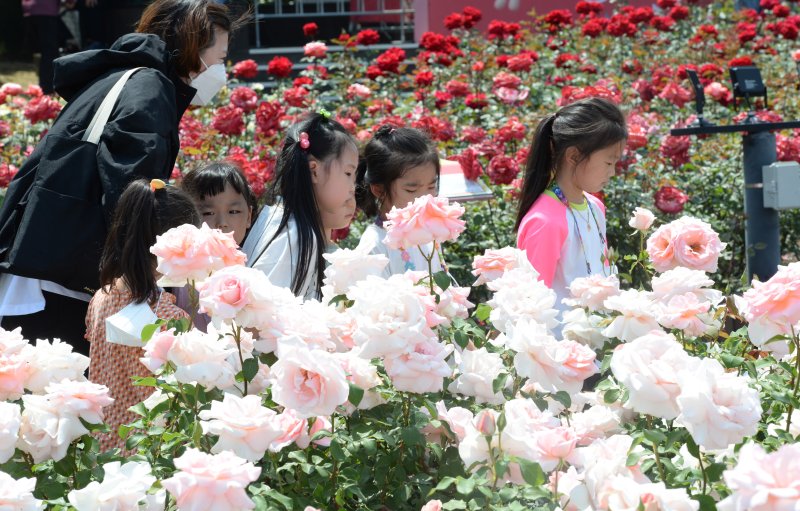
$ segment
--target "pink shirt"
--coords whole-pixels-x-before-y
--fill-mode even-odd
[[[582,204],[572,204],[569,209],[558,199],[552,191],[546,190],[535,202],[523,218],[518,229],[517,246],[525,251],[530,262],[539,273],[542,281],[556,292],[557,298],[556,307],[562,310],[566,307],[561,303],[561,299],[569,297],[568,285],[576,278],[585,277],[591,274],[610,274],[610,269],[606,259],[607,249],[605,238],[606,234],[605,207],[597,197],[584,193],[587,201]]]

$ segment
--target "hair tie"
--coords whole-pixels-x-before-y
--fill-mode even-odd
[[[319,115],[320,115],[325,118],[325,119],[330,120],[331,116],[331,112],[330,112],[324,108],[320,108],[318,111]]]
[[[155,191],[163,189],[166,187],[166,183],[163,180],[159,179],[151,179],[150,183],[150,187],[151,191],[155,192]]]
[[[307,150],[310,146],[310,142],[308,134],[305,132],[301,132],[299,135],[299,143],[300,147],[304,150]]]

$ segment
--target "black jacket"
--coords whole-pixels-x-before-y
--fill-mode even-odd
[[[125,70],[135,67],[145,67],[133,75],[126,84],[98,143],[96,155],[96,169],[58,168],[58,173],[97,172],[101,186],[100,211],[107,227],[120,194],[129,182],[140,177],[167,179],[171,174],[179,149],[178,124],[196,91],[177,77],[171,68],[169,54],[163,41],[153,34],[128,34],[116,41],[110,49],[87,51],[63,57],[54,62],[54,88],[68,102],[45,137],[41,140],[9,186],[0,214],[0,271],[15,273],[7,262],[9,249],[19,228],[20,209],[25,206],[39,166],[45,151],[57,153],[58,138],[80,139],[103,99]],[[49,243],[48,232],[40,232],[31,243],[57,256],[60,247]],[[82,228],[77,219],[67,217],[47,230],[74,230]],[[84,282],[80,288],[91,289],[96,287],[97,282]],[[57,137],[48,145],[49,137]],[[98,232],[98,239],[106,235]]]

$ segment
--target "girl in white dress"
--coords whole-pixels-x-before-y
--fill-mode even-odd
[[[440,169],[439,156],[429,138],[419,130],[411,128],[397,128],[387,125],[381,127],[367,145],[359,167],[357,195],[359,206],[373,222],[364,230],[358,247],[368,253],[386,255],[390,262],[384,270],[384,277],[404,273],[409,270],[428,271],[427,259],[420,252],[420,248],[428,255],[435,251],[432,244],[405,250],[392,249],[385,245],[386,230],[383,226],[387,213],[394,207],[403,208],[420,196],[437,194]],[[434,273],[444,269],[440,254],[437,250],[432,259]]]
[[[329,118],[330,114],[323,112],[310,115],[290,128],[277,161],[274,180],[269,191],[268,200],[272,203],[261,211],[243,246],[249,266],[262,270],[274,285],[290,288],[295,295],[308,299],[320,299],[324,266],[323,254],[332,243],[331,231],[348,226],[355,212],[355,184],[358,161],[358,150],[354,139],[341,124]]]

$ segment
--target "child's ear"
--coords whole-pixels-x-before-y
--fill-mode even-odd
[[[318,161],[313,158],[309,158],[309,166],[311,175],[312,183],[315,184],[320,184],[320,165]]]
[[[578,148],[574,146],[571,146],[566,149],[565,154],[565,159],[568,164],[572,165],[576,165],[582,160],[582,156]]]
[[[385,194],[385,190],[384,185],[380,184],[370,184],[370,190],[373,196],[380,200],[382,200]]]
[[[248,213],[247,224],[246,228],[248,229],[252,226],[253,208],[254,207],[250,206],[248,208]]]

